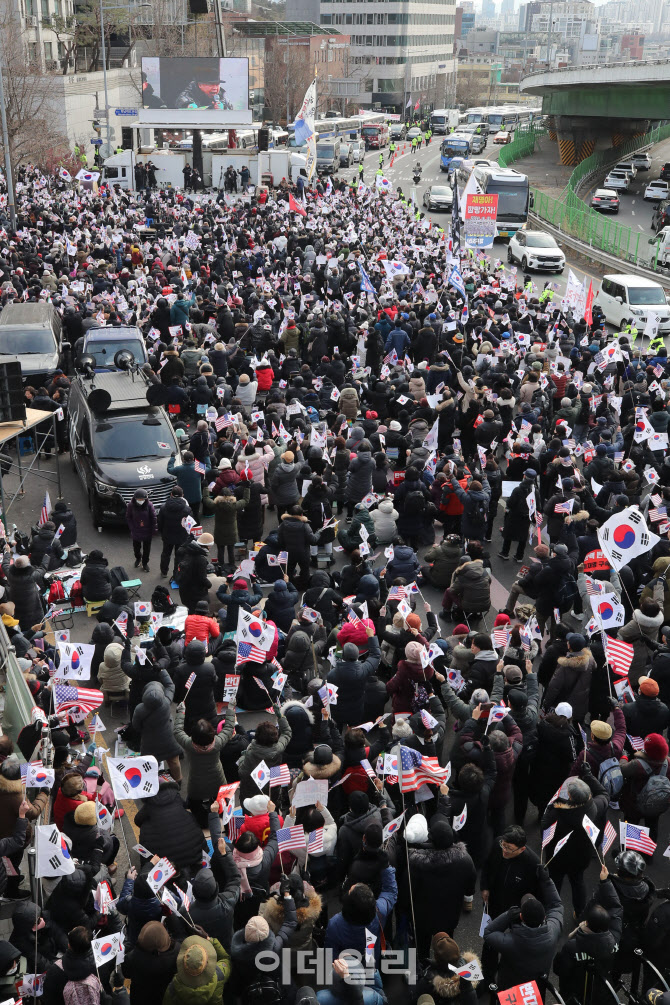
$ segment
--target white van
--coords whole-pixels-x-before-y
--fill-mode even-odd
[[[619,329],[631,318],[638,329],[642,332],[651,316],[659,317],[659,333],[670,333],[670,310],[663,287],[657,282],[633,275],[614,274],[603,277],[601,288],[595,293],[594,302],[601,307],[607,321]]]

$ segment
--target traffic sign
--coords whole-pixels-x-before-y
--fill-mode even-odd
[[[120,108],[115,108],[115,116],[137,116],[139,111],[135,108],[125,107]]]
[[[93,115],[93,120],[99,119],[103,119],[108,117],[108,109],[101,109],[99,108],[94,110]]]
[[[91,145],[98,146],[102,146],[103,141],[101,140],[103,139],[91,139],[90,141]]]

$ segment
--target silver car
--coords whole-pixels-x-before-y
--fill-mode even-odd
[[[365,152],[365,143],[361,140],[350,141],[353,161],[355,163],[359,163],[364,160]]]
[[[444,211],[451,211],[453,202],[453,192],[450,186],[442,185],[431,185],[425,192],[423,196],[423,206],[429,210]]]

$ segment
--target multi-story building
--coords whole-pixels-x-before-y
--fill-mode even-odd
[[[57,71],[63,69],[63,62],[70,52],[70,62],[74,68],[74,57],[70,45],[73,35],[67,28],[68,22],[74,23],[74,0],[5,0],[0,5],[0,16],[3,21],[16,18],[17,32],[24,40],[27,61],[45,71]]]
[[[379,0],[319,0],[319,22],[324,32],[335,28],[351,37],[351,74],[358,82],[357,102],[364,108],[383,109],[401,114],[409,102],[413,107],[418,100],[422,109],[449,106],[455,100],[456,64],[453,52],[456,0]],[[287,0],[287,17],[296,17],[298,11],[305,14],[313,0]]]

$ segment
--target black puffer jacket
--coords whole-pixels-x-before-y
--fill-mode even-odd
[[[578,754],[583,748],[583,743],[577,728],[570,720],[551,712],[539,721],[537,730],[538,740],[535,760],[531,768],[530,789],[530,798],[541,812],[569,775],[571,766]]]
[[[198,719],[204,718],[216,725],[217,713],[214,692],[217,682],[217,674],[213,663],[205,661],[206,650],[202,643],[193,640],[184,650],[184,661],[178,667],[174,675],[175,685],[175,701],[178,703],[185,700],[186,707],[185,730],[189,735]],[[193,671],[197,675],[192,686],[186,695],[186,682]]]
[[[154,796],[143,801],[142,807],[137,814],[135,820],[140,829],[140,842],[155,854],[166,857],[179,869],[189,870],[193,875],[200,867],[204,839],[202,830],[193,817],[185,808],[176,784],[172,782],[160,784],[159,792]]]
[[[169,984],[177,970],[177,959],[181,943],[173,941],[168,950],[161,952],[146,950],[137,945],[126,955],[122,965],[123,976],[131,980],[130,991],[130,1005],[141,1005],[149,1001],[161,1002]]]
[[[460,919],[464,897],[474,894],[476,883],[476,869],[464,843],[458,842],[447,848],[436,848],[430,843],[409,847],[409,871],[414,902],[422,906],[416,917],[417,931],[416,935],[420,954],[425,955],[433,933],[439,931],[453,933]],[[403,868],[399,886],[399,902],[409,905],[409,888],[407,870]],[[435,893],[438,889],[445,892],[445,896],[436,897]],[[399,863],[406,861],[403,848]],[[440,820],[437,815],[432,820]]]
[[[112,592],[111,579],[107,559],[98,556],[92,552],[85,559],[81,575],[81,585],[84,598],[89,601],[104,601],[110,598]]]
[[[164,542],[179,547],[188,540],[189,535],[181,521],[187,516],[192,516],[192,510],[185,498],[170,495],[160,510],[157,517],[158,530]]]
[[[14,947],[19,950],[28,962],[28,973],[44,973],[56,956],[57,951],[50,934],[48,926],[48,912],[43,912],[34,902],[28,900],[19,902],[15,905],[12,917],[13,926],[9,940]],[[47,925],[38,932],[37,945],[33,928],[36,918],[46,914]]]
[[[67,508],[66,503],[56,503],[52,512],[50,518],[57,528],[62,524],[65,529],[62,533],[60,538],[60,542],[63,547],[69,547],[77,542],[77,523],[75,515],[73,511]],[[59,505],[63,505],[64,509],[59,509]]]
[[[192,611],[199,600],[207,599],[208,592],[211,585],[207,577],[207,572],[209,565],[209,560],[204,548],[197,544],[195,540],[191,540],[181,547],[178,554],[178,572],[180,600]]]
[[[41,596],[41,590],[43,582],[43,571],[30,564],[23,568],[17,568],[15,564],[9,567],[9,552],[5,552],[6,562],[3,558],[3,570],[7,578],[9,589],[9,598],[15,605],[15,616],[19,621],[21,630],[25,631],[40,623],[44,612]]]

